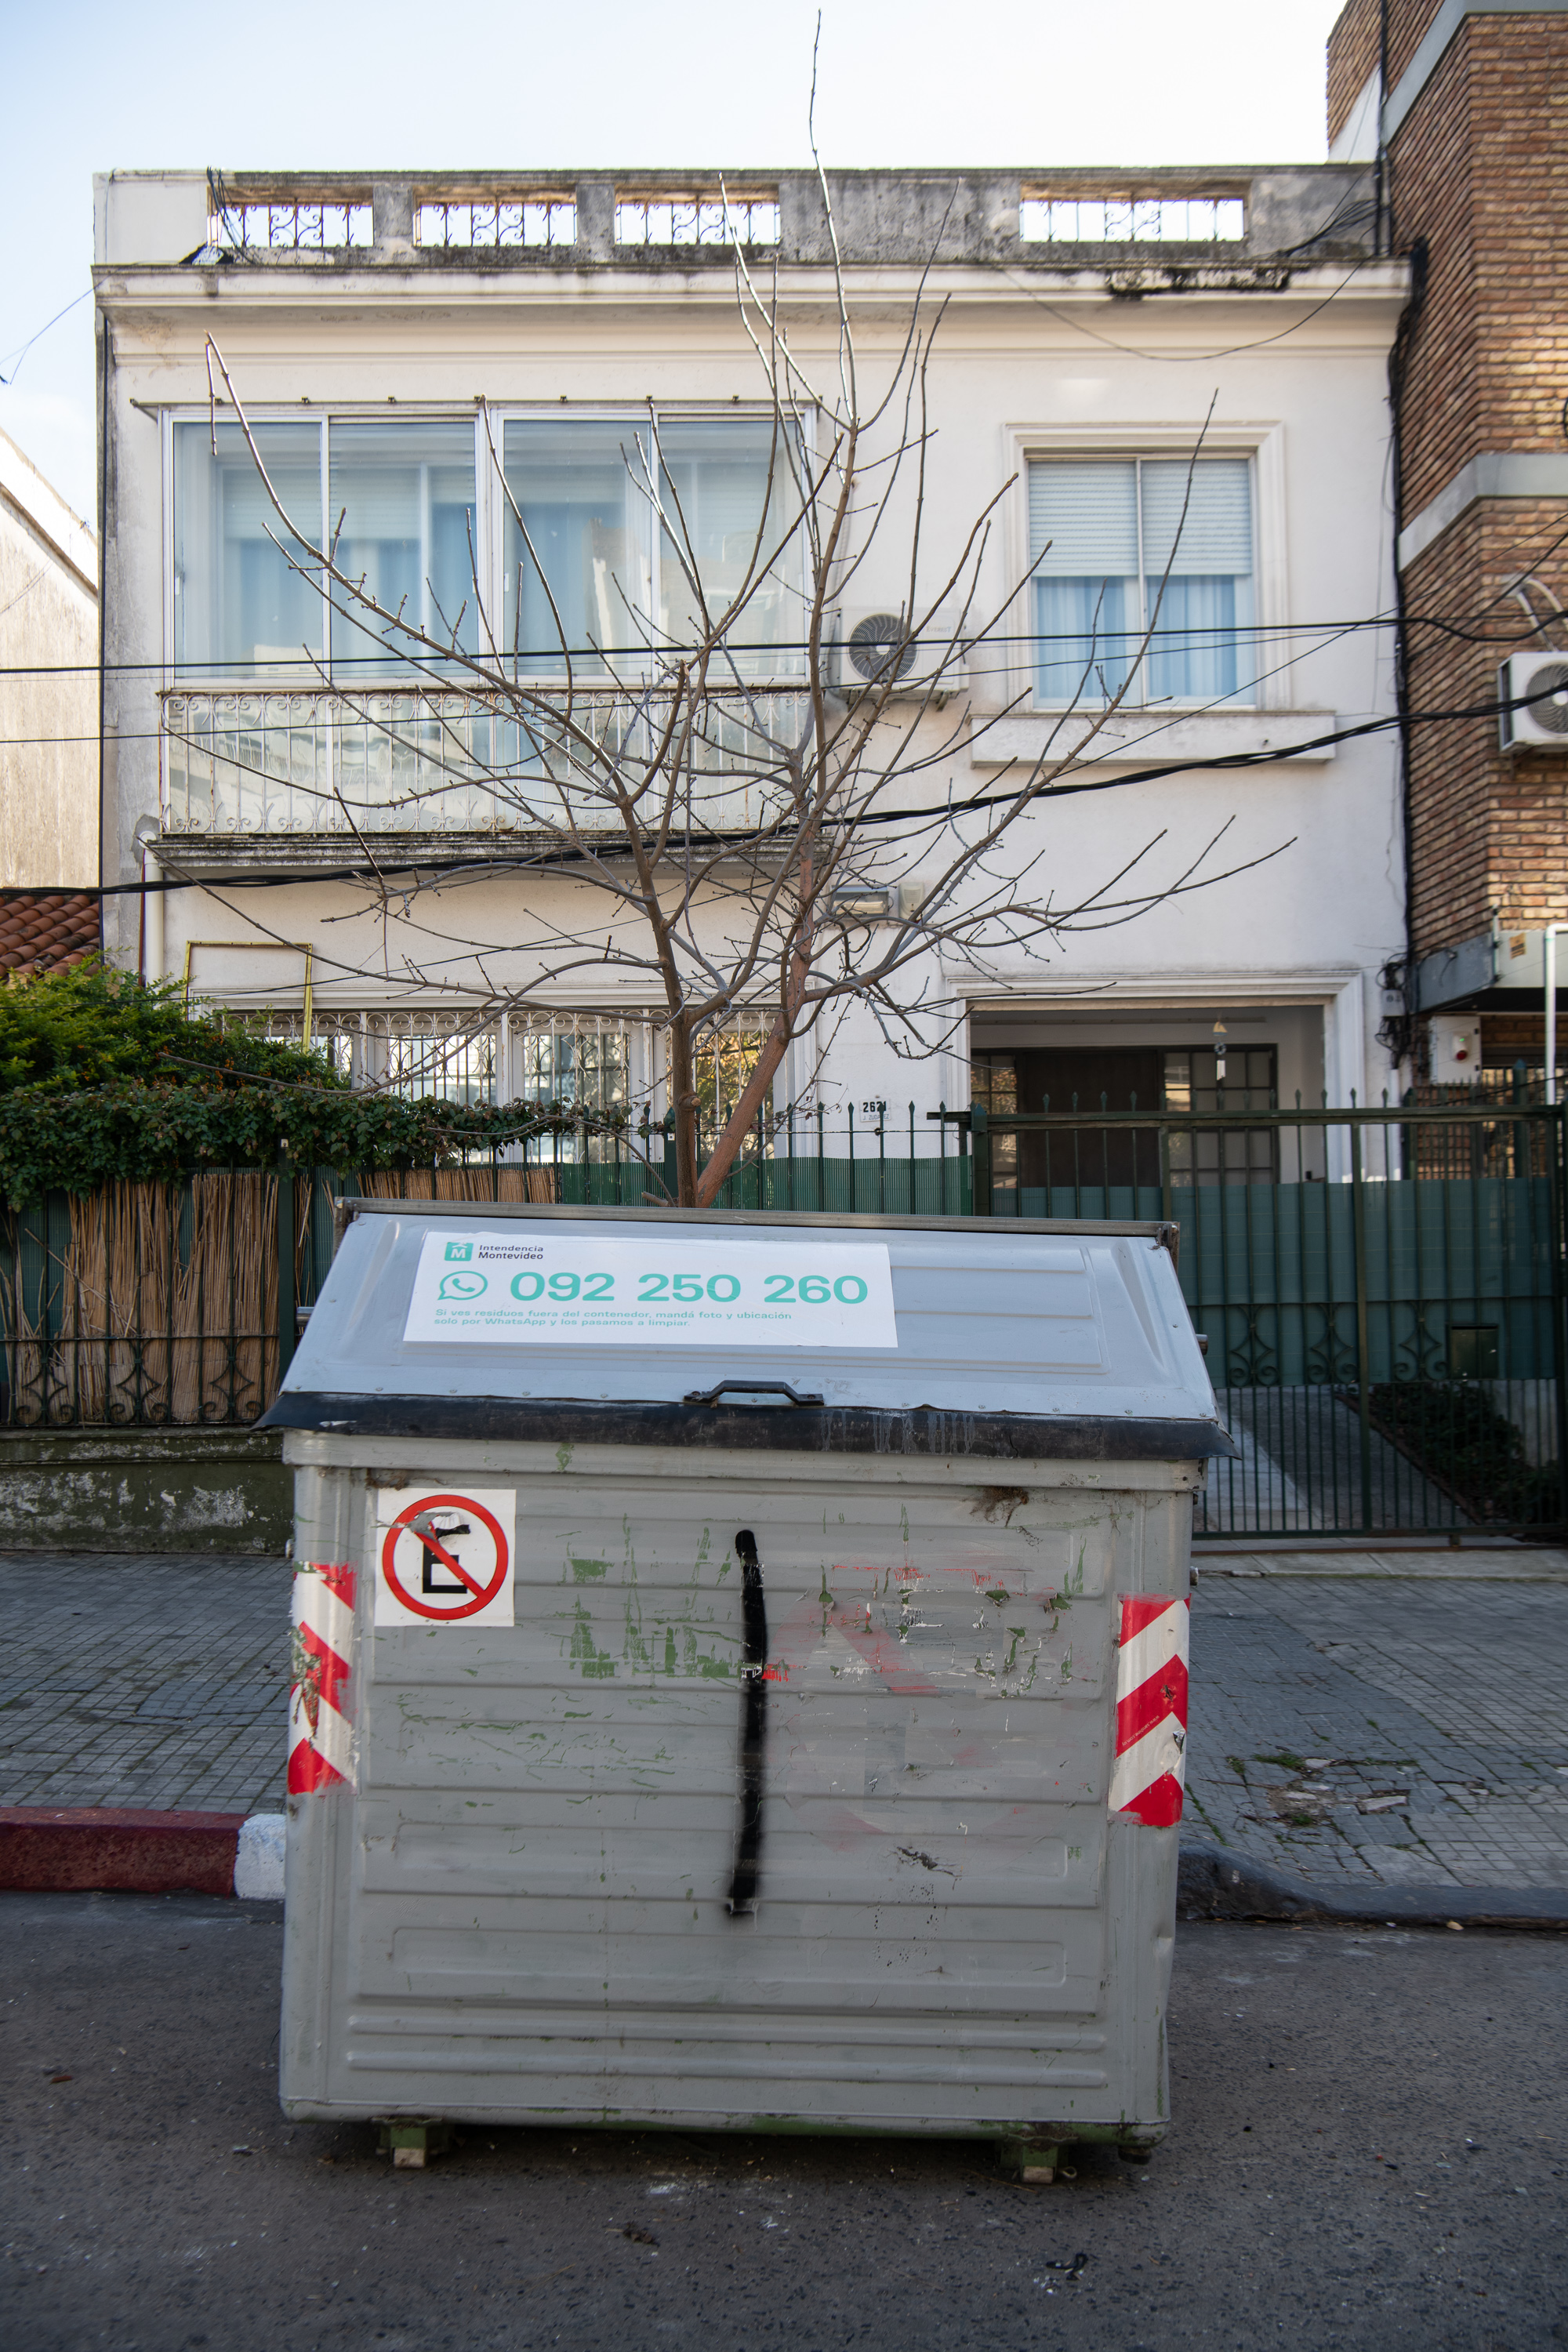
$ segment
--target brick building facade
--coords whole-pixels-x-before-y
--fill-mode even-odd
[[[1568,262],[1559,232],[1568,177],[1568,6],[1476,0],[1352,0],[1330,35],[1328,86],[1331,149],[1342,155],[1357,124],[1374,123],[1384,247],[1411,259],[1413,289],[1392,373],[1396,415],[1396,498],[1405,686],[1411,715],[1407,761],[1410,962],[1404,987],[1420,1066],[1444,1077],[1541,1058],[1543,1040],[1542,925],[1568,920],[1568,746],[1501,749],[1495,716],[1432,719],[1421,714],[1481,709],[1497,697],[1499,664],[1511,653],[1544,657],[1568,646]]]

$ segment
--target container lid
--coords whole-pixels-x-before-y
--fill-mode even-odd
[[[262,1425],[351,1434],[1031,1457],[1194,1459],[1235,1450],[1224,1430],[1170,1252],[1174,1229],[1161,1224],[828,1216],[369,1201],[357,1202],[279,1396]]]

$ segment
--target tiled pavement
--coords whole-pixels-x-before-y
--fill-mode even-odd
[[[1316,1882],[1568,1887],[1568,1591],[1562,1581],[1514,1581],[1531,1563],[1461,1579],[1446,1553],[1404,1561],[1407,1573],[1327,1573],[1332,1555],[1281,1573],[1247,1573],[1268,1561],[1204,1562],[1194,1605],[1188,1830]],[[280,1561],[231,1558],[0,1555],[7,1641],[0,1658],[0,1803],[277,1811],[283,1803],[289,1570]]]
[[[0,1592],[7,1634],[0,1653],[0,1805],[134,1807],[246,1811],[283,1809],[290,1570],[282,1560],[225,1557],[47,1554],[0,1557]]]
[[[1568,1591],[1561,1581],[1462,1580],[1450,1575],[1350,1579],[1321,1573],[1219,1578],[1205,1565],[1194,1605],[1186,1823],[1190,1836],[1209,1837],[1310,1882],[1568,1888]]]

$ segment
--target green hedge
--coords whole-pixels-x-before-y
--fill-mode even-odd
[[[583,1125],[569,1110],[533,1104],[492,1108],[355,1092],[325,1056],[209,1012],[187,1013],[178,986],[148,987],[94,961],[66,972],[12,978],[0,991],[0,1195],[13,1208],[55,1189],[82,1194],[106,1181],[169,1181],[207,1169],[274,1165],[281,1153],[295,1161],[364,1171],[449,1164],[536,1136]]]
[[[280,1153],[298,1163],[364,1171],[447,1165],[542,1134],[581,1129],[582,1122],[565,1112],[541,1111],[538,1106],[469,1107],[434,1097],[416,1101],[295,1086],[185,1086],[123,1081],[63,1095],[37,1087],[0,1093],[0,1192],[11,1208],[57,1189],[80,1194],[106,1181],[168,1181],[206,1169],[274,1165]]]

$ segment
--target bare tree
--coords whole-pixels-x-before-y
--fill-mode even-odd
[[[1026,580],[982,614],[980,586],[1003,489],[956,534],[934,529],[928,379],[942,312],[921,287],[880,386],[867,388],[826,175],[816,167],[830,225],[837,331],[826,370],[793,348],[776,277],[763,286],[735,240],[735,303],[760,372],[768,443],[765,483],[751,529],[718,560],[685,506],[658,410],[626,440],[622,458],[656,530],[665,581],[659,601],[630,562],[608,572],[598,632],[585,635],[563,613],[484,415],[485,437],[519,550],[510,641],[476,560],[463,609],[422,619],[386,605],[342,561],[342,516],[318,546],[285,510],[222,355],[208,343],[212,411],[233,409],[276,516],[275,543],[414,688],[446,732],[451,779],[476,782],[506,810],[538,867],[563,866],[592,892],[597,912],[565,936],[538,918],[536,973],[524,990],[498,988],[482,1018],[559,999],[574,974],[614,975],[665,1032],[679,1203],[711,1202],[763,1107],[791,1044],[868,1007],[895,1055],[929,1056],[952,1034],[931,977],[936,954],[976,970],[1043,953],[1068,933],[1127,922],[1158,903],[1227,877],[1210,863],[1218,835],[1165,880],[1142,886],[1136,874],[1160,833],[1089,894],[1061,904],[1037,873],[1045,850],[1024,822],[1071,780],[1128,696],[1158,624],[1164,581],[1137,646],[1104,653],[1098,612],[1089,655],[1037,760],[1001,765],[995,786],[954,808],[938,772],[1026,696],[976,712],[968,689],[1011,624]],[[697,1049],[742,1017],[761,1024],[754,1057],[701,1165]],[[902,604],[892,625],[846,649],[838,611],[868,566],[885,580],[892,539]],[[455,689],[492,721],[490,757],[476,764],[472,731],[447,715]],[[543,649],[522,643],[525,568],[552,639]],[[333,788],[384,902],[392,890],[348,797]],[[332,692],[370,713],[370,689],[332,678]],[[920,858],[919,891],[895,887]]]

